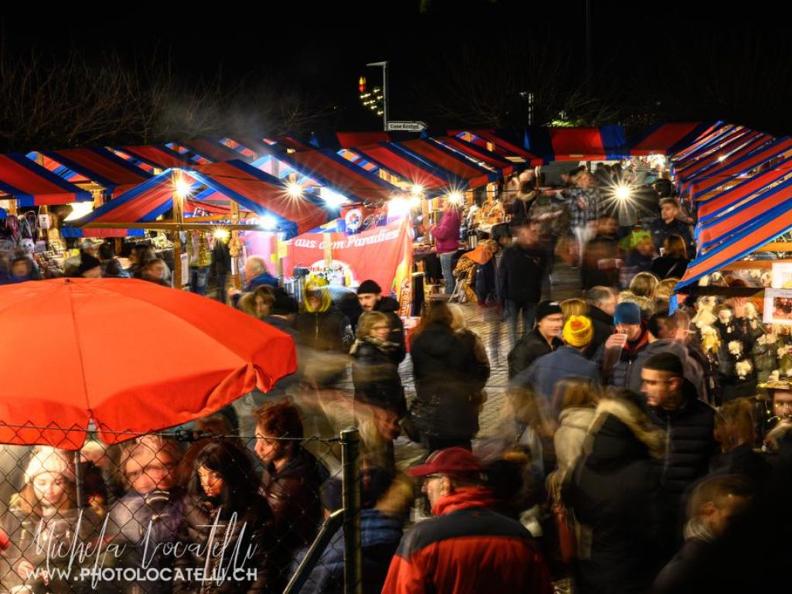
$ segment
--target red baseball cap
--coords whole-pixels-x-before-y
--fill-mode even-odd
[[[482,465],[476,456],[468,450],[460,447],[453,447],[434,452],[426,459],[425,463],[408,469],[407,473],[411,476],[416,477],[423,477],[434,474],[463,474],[478,473],[482,472]]]

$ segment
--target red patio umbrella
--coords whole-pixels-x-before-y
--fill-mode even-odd
[[[287,334],[211,299],[143,281],[127,279],[57,279],[0,286],[0,370],[0,444],[47,444],[70,450],[82,446],[92,419],[104,443],[116,443],[143,433],[172,427],[212,413],[255,388],[266,392],[278,379],[296,371],[296,356],[293,341]]]

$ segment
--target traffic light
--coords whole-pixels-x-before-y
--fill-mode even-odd
[[[384,98],[382,89],[379,87],[373,87],[371,91],[367,91],[366,82],[366,78],[360,75],[358,83],[359,95],[362,105],[374,112],[378,116],[383,116],[383,110]]]

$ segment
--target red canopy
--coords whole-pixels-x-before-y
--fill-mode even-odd
[[[500,171],[503,176],[509,176],[514,172],[515,168],[513,163],[503,158],[499,155],[487,149],[454,137],[445,136],[436,138],[436,141],[475,160],[485,163],[489,166]]]
[[[22,206],[51,205],[69,204],[78,201],[89,201],[93,199],[90,193],[79,188],[22,155],[12,154],[0,155],[0,194],[5,194],[15,199]]]
[[[101,148],[78,148],[42,152],[50,165],[63,166],[76,173],[80,177],[94,182],[110,191],[114,195],[118,195],[149,178],[149,173],[122,159],[107,149]],[[77,178],[69,181],[78,182]],[[47,167],[52,170],[51,166]]]
[[[319,150],[308,150],[297,152],[277,158],[296,169],[300,174],[312,178],[321,185],[327,185],[335,191],[343,194],[353,199],[370,200],[376,200],[387,199],[398,188],[379,178],[365,171],[332,152]]]
[[[438,166],[465,180],[470,188],[481,187],[494,180],[495,177],[482,168],[475,165],[461,156],[458,157],[449,153],[441,147],[429,140],[416,139],[402,142],[396,144],[419,156],[425,160]]]
[[[306,198],[290,198],[279,180],[241,161],[231,161],[201,166],[197,170],[216,183],[211,190],[195,198],[200,201],[216,202],[218,200],[230,200],[229,195],[243,207],[255,213],[261,207],[295,224],[297,228],[297,233],[305,233],[327,222],[329,212]]]
[[[187,159],[178,153],[163,146],[127,146],[120,149],[134,158],[145,162],[157,168],[164,169],[175,167],[183,167],[188,164]]]
[[[438,174],[437,170],[416,159],[412,159],[389,144],[378,144],[355,147],[354,151],[372,159],[400,177],[414,184],[418,184],[429,190],[448,188],[451,178]]]
[[[652,154],[663,154],[667,155],[672,148],[677,145],[687,137],[695,132],[702,124],[698,122],[679,122],[663,124],[654,129],[632,147],[630,153],[635,156],[646,156]]]
[[[15,372],[5,374],[0,389],[0,443],[25,444],[44,443],[66,449],[78,449],[84,441],[90,419],[94,420],[104,443],[116,443],[144,433],[172,427],[215,412],[255,388],[267,391],[281,378],[296,371],[295,346],[290,336],[231,307],[197,295],[134,279],[55,279],[0,286],[0,323],[4,338],[0,345],[0,355],[6,368]],[[108,341],[157,336],[154,360],[152,350],[108,345]],[[42,374],[41,362],[46,360],[47,372]]]

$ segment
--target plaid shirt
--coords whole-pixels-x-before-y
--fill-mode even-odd
[[[587,189],[571,188],[564,191],[563,194],[570,216],[570,225],[572,228],[585,226],[590,221],[597,220],[602,209],[599,190],[596,188]],[[582,201],[583,207],[580,206]]]

